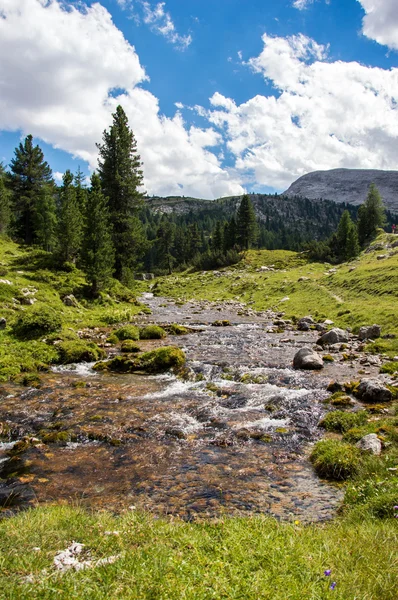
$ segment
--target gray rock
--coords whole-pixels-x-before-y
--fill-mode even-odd
[[[310,324],[314,324],[315,323],[312,317],[310,316],[305,316],[301,318],[300,319],[298,323],[305,322]]]
[[[34,304],[37,300],[35,298],[24,296],[25,297],[21,298],[21,304],[24,305],[30,306]]]
[[[294,368],[298,369],[313,370],[319,370],[325,367],[321,356],[312,350],[308,348],[301,348],[295,355],[293,360],[293,364]]]
[[[359,440],[356,446],[363,451],[369,452],[377,456],[381,454],[382,445],[379,439],[376,434],[368,434]]]
[[[334,328],[329,331],[325,333],[318,339],[317,344],[322,345],[330,345],[344,342],[348,342],[349,337],[347,332],[338,328]]]
[[[0,330],[4,330],[6,328],[7,322],[5,318],[3,317],[4,318],[0,318]]]
[[[361,381],[361,382],[358,388],[357,397],[361,400],[368,402],[386,402],[391,401],[392,397],[391,391],[386,387],[377,379],[369,379]]]
[[[72,293],[69,295],[65,296],[62,300],[65,305],[71,307],[79,307],[79,304],[77,300]]]
[[[387,256],[386,254],[382,254],[384,255],[379,255],[377,256],[377,260],[382,260],[388,257]]]
[[[301,331],[309,331],[310,329],[310,324],[307,322],[303,321],[299,321],[298,326],[297,324],[297,329]]]
[[[381,334],[381,326],[375,324],[371,326],[365,326],[361,327],[359,331],[358,336],[360,340],[373,339],[379,338]]]
[[[396,191],[398,187],[398,171],[369,170],[361,169],[337,169],[312,172],[301,177],[292,184],[284,194],[289,197],[297,196],[306,197],[310,199],[326,199],[338,202],[346,202],[356,205],[362,204],[366,198],[370,184],[374,183],[377,187],[387,208],[396,212],[398,208],[398,197]]]

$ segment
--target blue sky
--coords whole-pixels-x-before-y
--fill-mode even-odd
[[[0,0],[0,112],[0,160],[8,164],[19,141],[28,133],[34,134],[58,180],[67,167],[75,171],[78,165],[88,174],[96,167],[96,146],[118,102],[126,109],[144,164],[145,186],[149,194],[193,196],[211,198],[249,191],[282,191],[299,176],[313,170],[341,167],[397,169],[398,105],[398,3],[394,0],[203,0],[102,0],[98,2],[63,0]]]

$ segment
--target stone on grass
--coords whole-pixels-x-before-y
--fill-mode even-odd
[[[344,342],[348,342],[349,337],[347,331],[338,328],[334,328],[329,331],[325,333],[318,339],[317,344],[322,345],[330,345]]]
[[[322,357],[311,349],[307,348],[303,348],[294,355],[293,364],[294,368],[298,369],[313,370],[319,370],[325,367],[324,365]]]
[[[379,439],[376,434],[368,434],[359,440],[356,446],[361,450],[379,456],[377,455],[381,455],[382,445]]]
[[[0,318],[0,330],[4,330],[6,328],[7,324],[7,322],[5,318],[3,317],[4,318]]]
[[[359,399],[365,402],[375,402],[379,403],[391,401],[392,397],[392,392],[379,381],[376,379],[368,379],[362,381],[359,385],[358,390],[356,394]]]
[[[361,327],[359,331],[358,336],[360,340],[373,339],[379,338],[381,334],[381,328],[379,325],[373,324],[375,325]]]
[[[73,294],[68,294],[70,295],[65,296],[62,301],[66,306],[73,307],[79,307],[79,304],[77,300],[74,296]]]

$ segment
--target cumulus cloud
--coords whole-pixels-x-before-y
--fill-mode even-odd
[[[398,50],[398,6],[396,0],[357,0],[362,6],[366,13],[363,19],[363,34],[367,37],[374,40],[380,44],[387,46],[392,49]]]
[[[154,31],[162,35],[169,41],[177,46],[181,49],[186,49],[191,44],[192,40],[191,35],[186,35],[184,36],[177,33],[176,28],[169,12],[165,11],[165,2],[160,2],[155,5],[151,5],[148,1],[143,1],[142,4],[144,11],[143,21],[147,24],[149,24]]]
[[[275,88],[276,96],[258,95],[240,105],[216,92],[211,100],[212,109],[206,112],[208,120],[226,136],[228,149],[236,158],[236,169],[248,180],[279,189],[285,188],[296,178],[309,171],[342,167],[396,169],[396,149],[398,134],[397,108],[398,104],[398,69],[386,70],[364,66],[356,62],[327,61],[327,48],[302,35],[288,38],[270,37],[266,33],[263,37],[264,46],[260,55],[251,59],[248,63],[252,70],[262,75]]]
[[[187,127],[179,113],[172,119],[161,114],[157,98],[141,86],[148,78],[136,52],[115,26],[108,11],[98,3],[89,6],[68,4],[60,0],[0,0],[0,55],[8,59],[0,61],[0,130],[21,130],[25,134],[29,133],[88,162],[93,170],[97,163],[97,151],[95,143],[101,140],[102,131],[110,125],[112,113],[118,104],[123,104],[135,134],[144,164],[145,186],[149,193],[199,195],[209,198],[242,192],[242,188],[235,173],[222,168],[216,155],[208,149],[219,141],[219,135],[210,127],[203,129]]]
[[[299,10],[304,10],[309,7],[309,5],[313,3],[315,1],[313,0],[294,0],[293,3],[293,7]]]

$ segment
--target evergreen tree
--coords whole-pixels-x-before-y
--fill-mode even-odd
[[[15,156],[12,160],[10,165],[11,171],[11,186],[13,198],[13,206],[16,234],[22,238],[26,243],[33,243],[37,241],[37,232],[35,228],[35,214],[38,209],[38,205],[44,187],[53,185],[52,172],[48,164],[44,159],[43,153],[38,145],[33,146],[33,138],[29,134],[25,139],[15,150]]]
[[[64,173],[63,180],[63,185],[61,189],[60,198],[59,238],[60,248],[60,255],[63,262],[76,262],[81,248],[82,240],[83,226],[82,215],[77,201],[76,190],[73,184],[73,175],[69,169]]]
[[[198,227],[196,222],[188,226],[189,250],[189,254],[187,258],[191,259],[199,253],[202,247],[202,241],[201,234]]]
[[[137,259],[144,253],[139,251],[145,238],[136,218],[137,210],[142,202],[143,194],[140,190],[143,183],[143,173],[141,169],[142,164],[137,149],[137,144],[133,133],[129,126],[127,117],[122,107],[118,106],[113,116],[113,122],[109,130],[103,132],[103,143],[97,145],[99,152],[99,172],[103,193],[108,199],[109,212],[113,231],[113,241],[115,249],[115,276],[119,279],[125,278]]]
[[[242,198],[237,214],[237,242],[241,249],[247,250],[255,242],[257,235],[257,227],[256,218],[253,206],[249,196],[246,193]]]
[[[385,208],[383,204],[381,196],[376,186],[372,183],[370,186],[366,200],[360,207],[358,213],[358,235],[360,244],[362,245],[371,239],[375,234],[378,228],[384,226],[386,219],[386,215]]]
[[[349,212],[345,210],[342,215],[337,230],[338,253],[337,257],[339,261],[345,261],[353,258],[359,254],[359,246],[356,226],[351,219]]]
[[[174,224],[170,223],[167,219],[163,219],[158,229],[157,234],[157,240],[159,252],[160,260],[160,264],[166,266],[169,274],[173,273],[172,272],[172,267],[174,263],[174,258],[172,254],[173,242],[174,242],[175,228]]]
[[[114,253],[107,202],[101,190],[101,182],[98,174],[93,174],[91,178],[91,188],[87,196],[85,225],[83,246],[82,251],[82,261],[88,280],[91,285],[93,295],[96,295],[108,285],[113,273],[114,263]]]
[[[87,194],[87,189],[85,183],[85,177],[83,173],[79,166],[74,179],[74,183],[76,191],[76,196],[77,202],[79,206],[80,211],[84,218],[86,214]]]
[[[216,227],[213,234],[212,241],[212,247],[214,252],[222,254],[224,248],[223,233],[223,227],[221,221],[217,221]]]
[[[34,215],[34,228],[37,242],[45,251],[52,251],[55,249],[57,240],[57,226],[56,205],[52,186],[44,185],[37,194],[36,201],[36,209]]]
[[[235,248],[236,244],[236,236],[237,234],[236,221],[233,215],[229,222],[225,224],[224,231],[224,252]]]
[[[0,163],[0,234],[7,234],[9,229],[10,221],[11,217],[10,194],[6,184],[6,174],[2,163]]]

